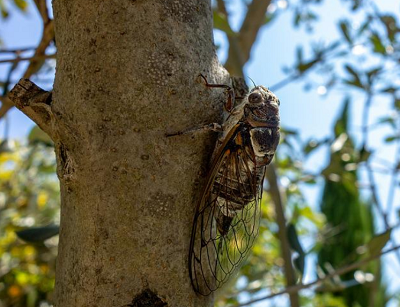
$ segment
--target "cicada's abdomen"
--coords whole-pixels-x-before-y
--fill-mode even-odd
[[[217,228],[221,235],[225,235],[229,230],[232,221],[239,212],[240,214],[249,203],[256,201],[255,198],[259,189],[262,184],[265,171],[265,164],[255,155],[250,143],[250,138],[248,129],[241,131],[242,137],[235,138],[235,142],[244,142],[241,144],[230,144],[231,160],[224,161],[224,165],[220,168],[215,178],[212,190],[211,198],[214,198],[219,210],[216,215]]]

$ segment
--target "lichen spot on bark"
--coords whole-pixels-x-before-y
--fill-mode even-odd
[[[185,23],[194,23],[196,14],[201,11],[200,4],[201,6],[201,1],[193,0],[186,1],[176,0],[170,1],[163,1],[166,10],[173,18]]]
[[[147,289],[142,292],[136,296],[134,298],[130,304],[122,306],[123,307],[167,307],[168,305],[165,301],[152,291],[149,289]]]
[[[148,55],[147,64],[148,65],[147,70],[147,76],[151,79],[153,84],[160,86],[164,86],[168,84],[168,79],[174,75],[177,71],[177,65],[175,57],[172,52],[153,52]]]

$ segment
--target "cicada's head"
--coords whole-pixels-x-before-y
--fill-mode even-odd
[[[276,95],[265,87],[261,86],[257,86],[251,90],[247,97],[247,103],[246,107],[248,111],[247,113],[248,121],[255,125],[258,122],[261,126],[262,125],[269,122],[279,122],[279,110],[280,102]]]
[[[253,88],[249,94],[247,99],[250,105],[255,107],[260,106],[263,104],[273,105],[277,108],[279,107],[280,103],[279,99],[277,98],[275,94],[265,87],[263,86],[258,86],[254,88]]]

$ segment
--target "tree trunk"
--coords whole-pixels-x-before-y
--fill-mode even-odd
[[[216,59],[212,35],[212,16],[210,0],[158,0],[68,1],[54,0],[54,12],[57,48],[57,70],[51,107],[50,133],[55,141],[62,200],[60,240],[56,279],[56,307],[87,306],[211,306],[213,297],[199,297],[192,291],[187,266],[187,259],[194,208],[204,182],[208,161],[216,139],[210,132],[166,138],[164,134],[220,120],[224,95],[221,91],[206,89],[197,77],[201,73],[209,77],[210,82],[228,83],[228,76]]]

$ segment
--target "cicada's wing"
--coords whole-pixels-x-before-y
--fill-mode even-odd
[[[228,135],[215,157],[202,198],[197,207],[192,232],[189,256],[189,267],[192,284],[196,292],[203,295],[207,295],[216,290],[241,266],[258,234],[260,215],[260,205],[262,193],[262,183],[265,170],[265,164],[258,164],[251,147],[245,144],[240,125],[236,125]]]

